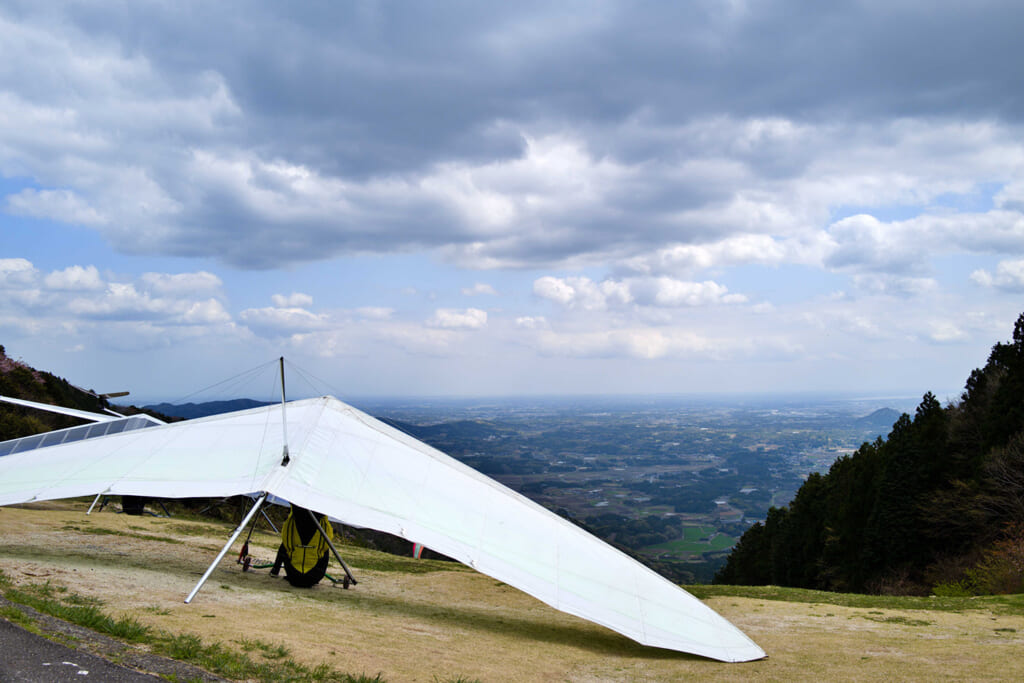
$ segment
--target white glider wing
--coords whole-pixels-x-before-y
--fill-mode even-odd
[[[29,401],[0,395],[0,402],[62,414],[91,421],[91,424],[61,429],[0,442],[0,456],[88,439],[165,424],[163,421],[146,414],[126,416],[115,413],[111,414],[102,414]]]
[[[283,464],[282,406],[276,405],[46,447],[0,457],[0,505],[103,493],[167,497],[215,497],[264,491],[354,525],[385,531],[421,543],[519,589],[556,608],[603,625],[644,644],[732,662],[759,659],[766,654],[742,632],[690,594],[624,554],[526,498],[431,447],[331,397],[287,403],[288,464]]]

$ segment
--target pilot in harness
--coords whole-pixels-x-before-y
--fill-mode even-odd
[[[280,569],[284,566],[286,578],[291,585],[298,587],[312,587],[324,578],[329,561],[330,549],[327,540],[334,533],[327,516],[319,515],[319,524],[324,533],[317,528],[313,513],[304,508],[293,505],[287,519],[281,529],[282,542],[278,550],[274,565],[270,572],[274,576],[279,575]]]

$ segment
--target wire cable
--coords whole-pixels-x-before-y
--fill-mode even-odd
[[[307,384],[316,396],[332,395],[337,396],[339,392],[327,381],[314,375],[309,371],[302,368],[285,358],[285,362],[291,372],[298,378]]]
[[[277,359],[268,362],[252,368],[193,392],[174,401],[172,403],[179,404],[183,403],[199,395],[217,388],[222,388],[226,385],[233,383],[232,388],[235,390],[256,380],[261,374],[265,372],[273,365],[277,363]]]

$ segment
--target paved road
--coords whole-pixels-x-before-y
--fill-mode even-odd
[[[164,680],[154,676],[140,673],[114,664],[90,654],[74,650],[27,631],[5,620],[0,619],[0,683],[38,683],[42,682],[65,683],[69,682],[82,683],[89,680],[116,683],[154,683]]]

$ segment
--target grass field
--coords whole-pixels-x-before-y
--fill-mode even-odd
[[[57,503],[0,509],[0,593],[12,602],[0,608],[0,617],[33,629],[38,625],[20,606],[29,605],[126,640],[129,653],[141,649],[187,660],[234,680],[415,681],[426,683],[517,681],[761,681],[1024,680],[1024,595],[961,598],[868,596],[771,587],[689,586],[685,588],[745,632],[767,652],[768,658],[743,664],[726,664],[690,655],[640,646],[617,633],[557,611],[508,586],[458,564],[413,560],[348,546],[341,550],[361,580],[351,591],[323,585],[311,590],[296,589],[263,573],[243,573],[229,555],[191,606],[181,602],[230,530],[222,523],[127,517],[106,512],[84,517],[85,503]],[[254,555],[270,554],[277,540],[268,534],[256,534]],[[697,528],[689,534],[692,543],[706,536]]]
[[[731,548],[736,542],[735,538],[723,533],[717,533],[714,526],[699,526],[695,527],[685,527],[683,531],[683,538],[642,548],[642,552],[646,554],[668,554],[683,558],[698,556],[708,552],[719,552]]]

